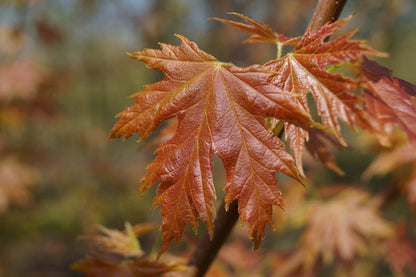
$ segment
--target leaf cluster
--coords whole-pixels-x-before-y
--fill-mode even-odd
[[[147,173],[142,179],[140,189],[141,193],[161,179],[153,206],[161,206],[163,243],[159,255],[167,250],[172,240],[180,241],[186,224],[191,224],[196,232],[199,219],[203,221],[212,237],[215,214],[214,201],[216,196],[213,180],[213,156],[218,155],[226,169],[225,204],[237,199],[241,223],[248,225],[248,233],[256,249],[263,238],[266,225],[274,226],[272,218],[273,206],[285,207],[275,175],[279,172],[300,181],[303,175],[302,156],[306,149],[315,157],[336,171],[341,173],[327,147],[328,142],[340,147],[345,147],[346,143],[341,134],[341,122],[353,129],[359,128],[369,130],[382,144],[387,145],[391,142],[391,134],[395,127],[402,128],[413,144],[416,138],[416,125],[415,86],[392,76],[390,71],[365,57],[372,56],[382,57],[386,55],[371,48],[362,41],[351,39],[356,31],[351,31],[332,40],[327,39],[352,17],[325,26],[314,33],[309,27],[301,37],[291,38],[273,32],[271,27],[235,13],[246,23],[220,19],[215,19],[251,35],[245,42],[262,42],[276,44],[278,57],[264,64],[241,67],[219,61],[214,57],[200,49],[197,44],[180,35],[181,47],[161,43],[161,50],[147,49],[130,54],[131,58],[145,62],[148,67],[162,71],[166,75],[162,81],[146,86],[143,90],[131,95],[137,102],[117,115],[121,118],[113,128],[109,138],[129,137],[138,132],[142,141],[165,120],[176,117],[178,124],[173,136],[157,148],[157,157],[148,167]],[[339,67],[350,69],[355,75],[349,78],[333,70]],[[280,139],[283,133],[293,152],[294,160]],[[282,48],[287,45],[295,46],[289,53],[281,58]],[[318,111],[319,119],[312,117],[311,109]],[[341,255],[348,256],[353,252],[343,249]],[[315,103],[308,103],[307,94],[313,97]]]

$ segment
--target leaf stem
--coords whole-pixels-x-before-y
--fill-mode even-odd
[[[276,43],[277,47],[277,59],[280,59],[282,54],[282,45],[283,47],[282,43],[278,42]]]

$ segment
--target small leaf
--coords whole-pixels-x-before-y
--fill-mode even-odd
[[[273,32],[269,26],[264,23],[259,23],[254,20],[247,17],[241,14],[232,12],[233,13],[228,13],[239,17],[249,24],[246,24],[235,21],[222,19],[218,18],[210,18],[223,23],[246,33],[251,34],[251,36],[243,42],[250,42],[248,43],[257,42],[265,42],[274,44],[291,45],[296,45],[299,39],[298,37],[294,38],[291,38],[284,35]]]
[[[405,187],[407,191],[408,195],[408,201],[412,207],[416,208],[416,146],[410,143],[409,143],[399,146],[392,150],[392,151],[380,154],[370,165],[365,171],[362,175],[364,179],[368,179],[375,175],[386,174],[394,170],[403,165],[410,164],[411,166],[410,172],[405,183]]]
[[[90,240],[96,247],[99,251],[113,253],[121,255],[125,257],[140,257],[144,254],[137,239],[137,237],[154,230],[158,228],[158,225],[154,224],[139,224],[132,227],[129,223],[126,223],[126,228],[124,232],[119,231],[106,228],[102,226],[99,226],[99,230],[103,235],[96,235],[82,238]]]

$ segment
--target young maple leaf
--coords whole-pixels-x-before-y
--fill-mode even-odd
[[[357,61],[365,55],[383,55],[368,47],[361,41],[356,41],[350,40],[355,31],[350,32],[332,41],[326,42],[325,39],[346,23],[352,17],[349,17],[331,24],[326,24],[314,34],[308,29],[302,38],[292,51],[287,55],[277,60],[272,61],[266,64],[267,67],[274,71],[273,83],[299,97],[300,101],[306,105],[306,101],[305,97],[308,92],[312,94],[315,100],[318,112],[321,116],[324,124],[329,128],[335,130],[338,137],[340,128],[337,118],[339,118],[351,127],[359,120],[353,109],[362,100],[349,92],[358,88],[358,82],[354,80],[335,73],[328,72],[325,67],[336,64],[352,63]]]
[[[372,61],[365,59],[361,65],[361,76],[364,82],[363,95],[365,99],[365,109],[372,119],[371,123],[376,136],[382,144],[389,144],[388,136],[392,134],[393,128],[395,125],[401,128],[408,136],[413,143],[416,143],[416,86],[413,85],[403,80],[393,77],[390,70]]]
[[[102,235],[97,235],[86,237],[82,237],[90,240],[97,248],[101,252],[106,252],[118,254],[125,257],[141,257],[144,253],[141,248],[139,242],[136,237],[157,229],[159,225],[147,223],[143,224],[138,224],[132,227],[129,223],[125,223],[125,231],[123,232],[116,230],[109,229],[102,226],[99,227],[99,230]]]
[[[180,47],[163,44],[161,50],[148,49],[131,54],[131,57],[146,62],[149,68],[156,68],[164,72],[166,76],[163,81],[146,86],[144,90],[132,95],[138,100],[135,104],[119,114],[121,118],[111,131],[110,138],[129,137],[139,131],[142,140],[146,137],[163,121],[174,116],[178,117],[178,126],[173,138],[159,146],[157,150],[158,156],[149,166],[140,188],[141,193],[159,179],[162,179],[153,206],[161,205],[163,242],[159,255],[167,249],[172,239],[180,240],[186,223],[190,223],[196,231],[198,217],[206,224],[211,235],[215,211],[213,203],[215,196],[212,173],[212,162],[215,152],[221,158],[227,173],[225,188],[227,206],[233,199],[238,199],[241,223],[248,222],[249,234],[257,248],[264,235],[265,224],[272,224],[272,205],[282,205],[281,195],[274,173],[280,172],[297,179],[297,171],[292,162],[292,158],[285,150],[281,141],[271,133],[265,124],[265,117],[273,117],[301,126],[316,125],[293,96],[268,82],[270,72],[258,66],[242,68],[219,62],[212,56],[199,49],[196,44],[183,37],[178,35],[182,43]]]
[[[88,255],[83,259],[78,261],[71,266],[72,270],[82,273],[89,277],[114,276],[128,277],[139,276],[155,277],[171,271],[184,270],[186,266],[173,262],[168,263],[161,261],[155,261],[150,259],[144,255],[137,237],[157,229],[159,225],[148,223],[137,224],[132,227],[129,223],[125,223],[126,229],[122,232],[102,227],[98,228],[102,234],[83,238],[89,239],[94,245],[98,252],[92,255]]]
[[[265,66],[274,72],[272,82],[284,90],[291,92],[303,106],[308,111],[306,95],[309,91],[314,98],[318,112],[325,126],[329,128],[341,143],[345,144],[340,134],[339,118],[353,129],[355,124],[359,126],[366,126],[365,116],[358,106],[363,100],[350,92],[358,88],[358,81],[335,73],[328,72],[326,68],[331,65],[353,63],[359,61],[364,55],[383,56],[383,54],[371,49],[361,41],[350,40],[355,31],[350,32],[329,42],[324,40],[351,19],[351,16],[340,21],[330,24],[326,24],[314,34],[309,28],[293,50],[284,57],[268,62]],[[302,164],[300,159],[304,148],[304,143],[312,135],[304,130],[299,130],[288,122],[285,126],[285,131],[290,138],[290,143],[297,160],[298,167]]]

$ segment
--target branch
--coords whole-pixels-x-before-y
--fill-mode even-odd
[[[316,7],[311,20],[309,24],[309,28],[311,28],[312,32],[315,32],[326,23],[333,22],[337,20],[347,0],[319,0]]]
[[[208,234],[203,238],[199,240],[195,250],[189,262],[189,266],[195,266],[197,271],[194,276],[196,277],[200,277],[204,276],[210,265],[216,257],[219,250],[226,240],[231,232],[235,224],[239,217],[238,208],[238,203],[235,199],[229,206],[227,212],[225,209],[223,204],[217,213],[214,228],[214,234],[211,241]]]

